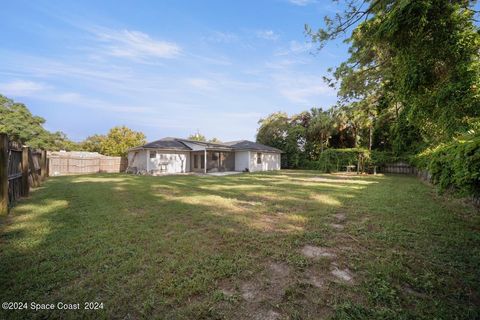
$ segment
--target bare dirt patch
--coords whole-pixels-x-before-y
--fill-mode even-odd
[[[330,226],[335,229],[338,230],[342,230],[344,229],[344,225],[333,223],[331,223]]]
[[[261,310],[263,311],[259,311],[253,318],[253,319],[258,320],[273,320],[280,319],[280,315],[279,313],[272,310],[265,311]]]
[[[325,283],[325,275],[322,274],[314,270],[308,270],[306,273],[306,282],[317,288],[320,288],[324,287]]]
[[[242,298],[248,301],[253,301],[260,297],[260,289],[257,284],[256,284],[252,282],[246,282],[241,285],[241,294]]]
[[[334,216],[336,220],[340,222],[344,222],[346,219],[346,215],[343,213],[336,213]]]
[[[331,271],[331,274],[339,281],[347,283],[353,283],[353,275],[349,269],[347,268],[341,269],[335,266]]]
[[[317,259],[323,257],[328,257],[332,258],[336,257],[335,253],[331,252],[330,250],[326,248],[309,245],[305,245],[301,250],[301,253],[305,256],[309,258]]]
[[[267,262],[262,272],[258,273],[256,277],[242,283],[238,286],[238,290],[232,290],[233,286],[224,283],[218,288],[225,296],[238,294],[241,298],[235,310],[235,317],[238,319],[255,319],[270,320],[281,319],[282,316],[279,310],[271,309],[280,305],[287,289],[294,281],[294,275],[291,269],[286,263],[280,262]]]

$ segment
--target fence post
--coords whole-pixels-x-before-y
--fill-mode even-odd
[[[6,134],[0,132],[0,215],[4,215],[8,214],[8,138]]]
[[[25,146],[22,149],[22,196],[27,197],[29,194],[29,148]]]
[[[357,167],[357,176],[360,172],[360,156],[361,158],[360,154],[358,154]]]
[[[33,159],[32,151],[29,149],[28,157],[29,161],[30,174],[31,180],[31,186],[35,187],[39,187],[40,185],[39,177],[37,173]]]
[[[40,169],[41,167],[41,179],[42,181],[46,179],[47,175],[47,154],[46,150],[41,150]]]

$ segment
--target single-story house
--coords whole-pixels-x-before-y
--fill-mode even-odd
[[[245,140],[222,143],[216,143],[202,142],[184,139],[168,137],[148,143],[142,146],[135,147],[128,150],[128,170],[134,172],[144,172],[152,174],[163,173],[174,173],[197,172],[204,173],[211,172],[234,171],[248,171],[253,172],[258,171],[279,170],[281,162],[281,150],[261,144]]]

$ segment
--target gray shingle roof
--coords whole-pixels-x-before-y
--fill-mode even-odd
[[[177,141],[184,141],[186,142],[204,146],[208,149],[211,148],[226,148],[230,149],[230,146],[228,146],[222,143],[215,143],[207,142],[192,140],[184,139],[180,139],[176,138]]]
[[[234,141],[223,143],[213,143],[193,141],[191,140],[168,137],[162,139],[151,142],[141,146],[130,149],[130,150],[143,149],[141,148],[159,149],[180,150],[191,151],[192,149],[182,142],[193,143],[204,146],[208,149],[213,149],[242,150],[249,150],[269,152],[282,152],[281,150],[268,146],[258,143],[246,140]]]
[[[167,149],[171,149],[186,150],[190,151],[191,149],[184,144],[182,142],[175,138],[174,138],[169,137],[165,138],[148,143],[142,146],[144,148],[152,148]]]
[[[225,142],[224,144],[229,146],[235,149],[242,150],[252,150],[261,151],[278,152],[282,152],[282,151],[276,148],[265,145],[258,143],[246,140],[239,140],[241,141],[237,141]]]

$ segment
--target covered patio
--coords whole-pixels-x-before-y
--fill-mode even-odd
[[[234,152],[219,149],[215,150],[210,150],[206,149],[202,151],[192,151],[190,159],[191,159],[191,167],[192,171],[197,172],[209,173],[212,172],[218,172],[235,171],[235,156]]]

